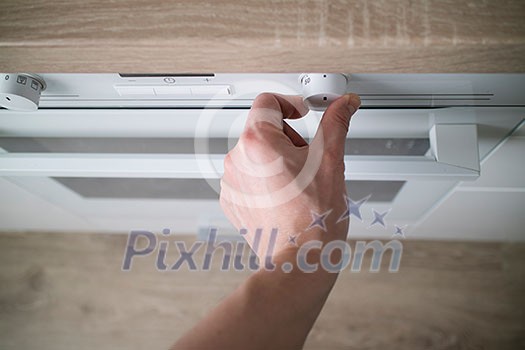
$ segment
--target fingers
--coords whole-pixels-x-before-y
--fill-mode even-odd
[[[241,136],[241,139],[249,139],[260,138],[272,142],[275,137],[283,136],[287,136],[294,145],[302,145],[306,143],[302,137],[298,134],[288,125],[284,125],[283,119],[295,119],[300,118],[308,113],[308,109],[304,104],[301,96],[291,96],[267,93],[264,93],[257,96],[250,111],[244,132]]]
[[[257,96],[252,105],[252,110],[263,109],[271,109],[281,113],[281,119],[296,119],[300,118],[308,113],[308,108],[304,105],[302,96],[286,95],[267,93],[262,93]]]
[[[299,134],[289,125],[285,122],[283,122],[283,129],[284,133],[296,147],[302,147],[308,145],[308,144],[304,138]]]
[[[324,150],[324,154],[342,161],[344,157],[344,151],[346,138],[348,131],[350,120],[361,104],[359,96],[355,94],[347,94],[334,101],[327,109],[323,116],[318,130],[314,138],[314,143],[322,143]]]

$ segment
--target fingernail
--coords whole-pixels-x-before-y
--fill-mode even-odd
[[[352,113],[358,110],[361,104],[361,100],[360,97],[356,94],[347,94],[346,96],[347,104],[351,110],[350,112]]]
[[[344,95],[343,98],[345,101],[345,106],[347,107],[348,113],[348,117],[352,117],[350,116],[353,115],[355,111],[355,109],[351,103],[350,102],[350,95],[346,94],[348,95]]]

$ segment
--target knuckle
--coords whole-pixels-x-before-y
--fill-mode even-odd
[[[253,105],[258,106],[273,106],[278,103],[278,102],[275,95],[271,93],[268,92],[264,92],[260,94],[255,98]]]
[[[232,158],[231,153],[227,153],[224,159],[224,170],[225,174],[226,174],[231,170],[233,165],[233,161]],[[221,179],[221,183],[222,185],[222,181]]]
[[[258,142],[259,140],[259,133],[257,130],[257,124],[255,124],[245,129],[241,137],[243,142],[247,143],[251,143]]]
[[[267,126],[262,124],[266,123],[259,123],[252,127],[246,129],[240,139],[239,151],[244,154],[250,154],[252,155],[267,151],[268,149],[272,149],[276,146],[272,141],[269,141],[273,139],[271,132],[273,131]]]
[[[230,177],[231,178],[226,178],[226,176],[223,176],[220,181],[220,189],[219,198],[221,198],[227,201],[230,197],[230,192],[236,188],[236,183],[237,183],[235,179]]]
[[[224,178],[224,177],[220,179],[220,186],[221,192],[220,190],[220,195],[222,198],[224,191],[226,182]]]

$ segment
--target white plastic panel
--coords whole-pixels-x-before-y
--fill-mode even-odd
[[[49,86],[42,98],[41,109],[33,113],[22,113],[0,110],[0,137],[167,137],[213,137],[235,139],[242,131],[248,110],[257,94],[264,91],[292,94],[299,94],[298,74],[222,74],[194,77],[174,77],[175,82],[167,83],[163,77],[122,77],[117,74],[43,74]],[[437,124],[464,124],[477,125],[479,157],[483,160],[525,117],[525,75],[484,74],[478,75],[435,75],[357,74],[352,77],[347,89],[362,95],[363,107],[352,120],[349,138],[427,138],[432,127]],[[36,171],[32,176],[11,177],[0,182],[0,191],[11,199],[0,204],[0,229],[31,229],[105,231],[126,232],[137,227],[157,231],[169,226],[175,232],[193,232],[214,223],[220,226],[230,227],[216,200],[164,200],[86,199],[49,178],[38,176],[55,174],[59,171],[73,170],[76,174],[89,168],[108,173],[115,169],[121,176],[123,171],[110,162],[101,168],[98,158],[83,163],[77,159],[70,162],[63,158],[41,154],[34,158],[18,158],[18,172]],[[351,225],[351,237],[391,237],[393,225],[409,225],[407,238],[503,239],[520,237],[517,227],[523,224],[516,208],[523,208],[522,197],[515,196],[516,187],[507,199],[501,192],[506,182],[498,187],[483,187],[485,196],[478,195],[479,187],[471,187],[463,183],[456,192],[457,178],[436,177],[436,162],[426,159],[358,159],[347,158],[350,178],[353,171],[360,170],[362,178],[370,179],[374,173],[382,172],[381,176],[419,171],[420,178],[410,178],[391,203],[366,203],[363,207],[363,223],[355,219]],[[307,117],[289,123],[306,137],[312,137],[322,114],[310,113]],[[388,211],[389,230],[368,226],[372,209]],[[515,171],[517,167],[509,166],[508,156],[520,156],[519,144],[500,161],[487,159],[487,166],[495,162],[497,167]],[[483,186],[497,183],[498,171],[482,165],[491,178]],[[209,95],[212,85],[228,87]],[[439,164],[444,173],[458,168]],[[519,178],[508,178],[512,185],[520,185]],[[478,221],[474,218],[489,210],[490,214]],[[422,177],[422,169],[428,166],[429,178]],[[157,163],[163,159],[148,158],[143,161]],[[495,191],[494,201],[487,201],[487,195]],[[187,94],[187,85],[198,89]],[[24,207],[28,208],[33,215],[29,219]],[[115,86],[130,90],[119,93]],[[29,198],[36,198],[34,204],[28,203]],[[39,162],[48,160],[47,168]],[[50,219],[40,218],[48,214]]]
[[[167,155],[153,154],[83,154],[8,153],[0,155],[0,176],[102,177],[163,178],[221,178],[224,171],[224,155],[209,155],[197,157],[190,154]],[[438,179],[459,180],[466,180],[478,178],[479,173],[465,168],[438,162],[431,158],[411,156],[345,156],[345,175],[347,179],[356,180],[398,180],[419,179],[434,180]]]
[[[525,137],[510,137],[505,143],[497,152],[497,156],[489,158],[483,165],[483,170],[480,177],[477,181],[463,183],[461,187],[496,187],[501,188],[505,187],[509,188],[525,188]]]
[[[248,114],[248,110],[228,109],[217,110],[181,109],[42,109],[35,112],[16,112],[0,109],[0,136],[13,137],[162,137],[175,138],[186,137],[235,138],[241,134]],[[490,142],[496,142],[509,133],[525,117],[525,107],[486,108],[480,107],[452,107],[439,109],[361,109],[353,116],[348,137],[353,138],[428,138],[431,127],[435,124],[477,124],[480,141],[480,152],[484,153],[483,140],[494,139]],[[300,120],[287,120],[299,133],[306,137],[313,137],[322,114],[316,112],[312,112]]]
[[[206,103],[210,106],[243,106],[249,108],[253,99],[259,92],[268,91],[286,94],[300,94],[301,90],[299,79],[300,74],[216,74],[208,76],[173,76],[166,82],[166,77],[152,76],[130,76],[122,77],[117,74],[41,74],[49,86],[41,98],[41,107],[103,107],[138,106],[147,107],[163,105],[168,106],[201,106],[203,101],[194,101],[198,96],[182,99],[145,96],[139,99],[135,96],[128,98],[119,95],[114,86],[124,85],[129,86],[146,86],[231,85],[230,96],[217,96]],[[449,106],[518,106],[524,104],[525,88],[524,74],[351,74],[347,90],[361,94],[364,107],[400,107],[413,106],[426,107]]]
[[[435,124],[430,131],[430,141],[432,154],[438,162],[473,170],[479,173],[479,156],[477,132],[477,125],[473,124]]]
[[[204,96],[209,98],[214,97],[222,97],[231,95],[231,89],[229,85],[116,85],[115,89],[121,97],[125,97],[142,98],[140,97],[152,98],[159,96],[163,97],[182,98],[202,97]]]

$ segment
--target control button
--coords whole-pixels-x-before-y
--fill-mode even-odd
[[[191,86],[192,94],[197,95],[231,95],[231,90],[229,85],[204,85],[200,86]]]
[[[187,86],[160,86],[154,88],[156,95],[190,95],[191,91],[189,87]]]
[[[115,88],[119,94],[119,95],[123,96],[136,95],[154,95],[154,91],[152,87],[142,86],[115,86]]]
[[[20,74],[17,78],[17,83],[24,85],[26,85],[27,81],[27,77],[23,76],[20,76]]]

